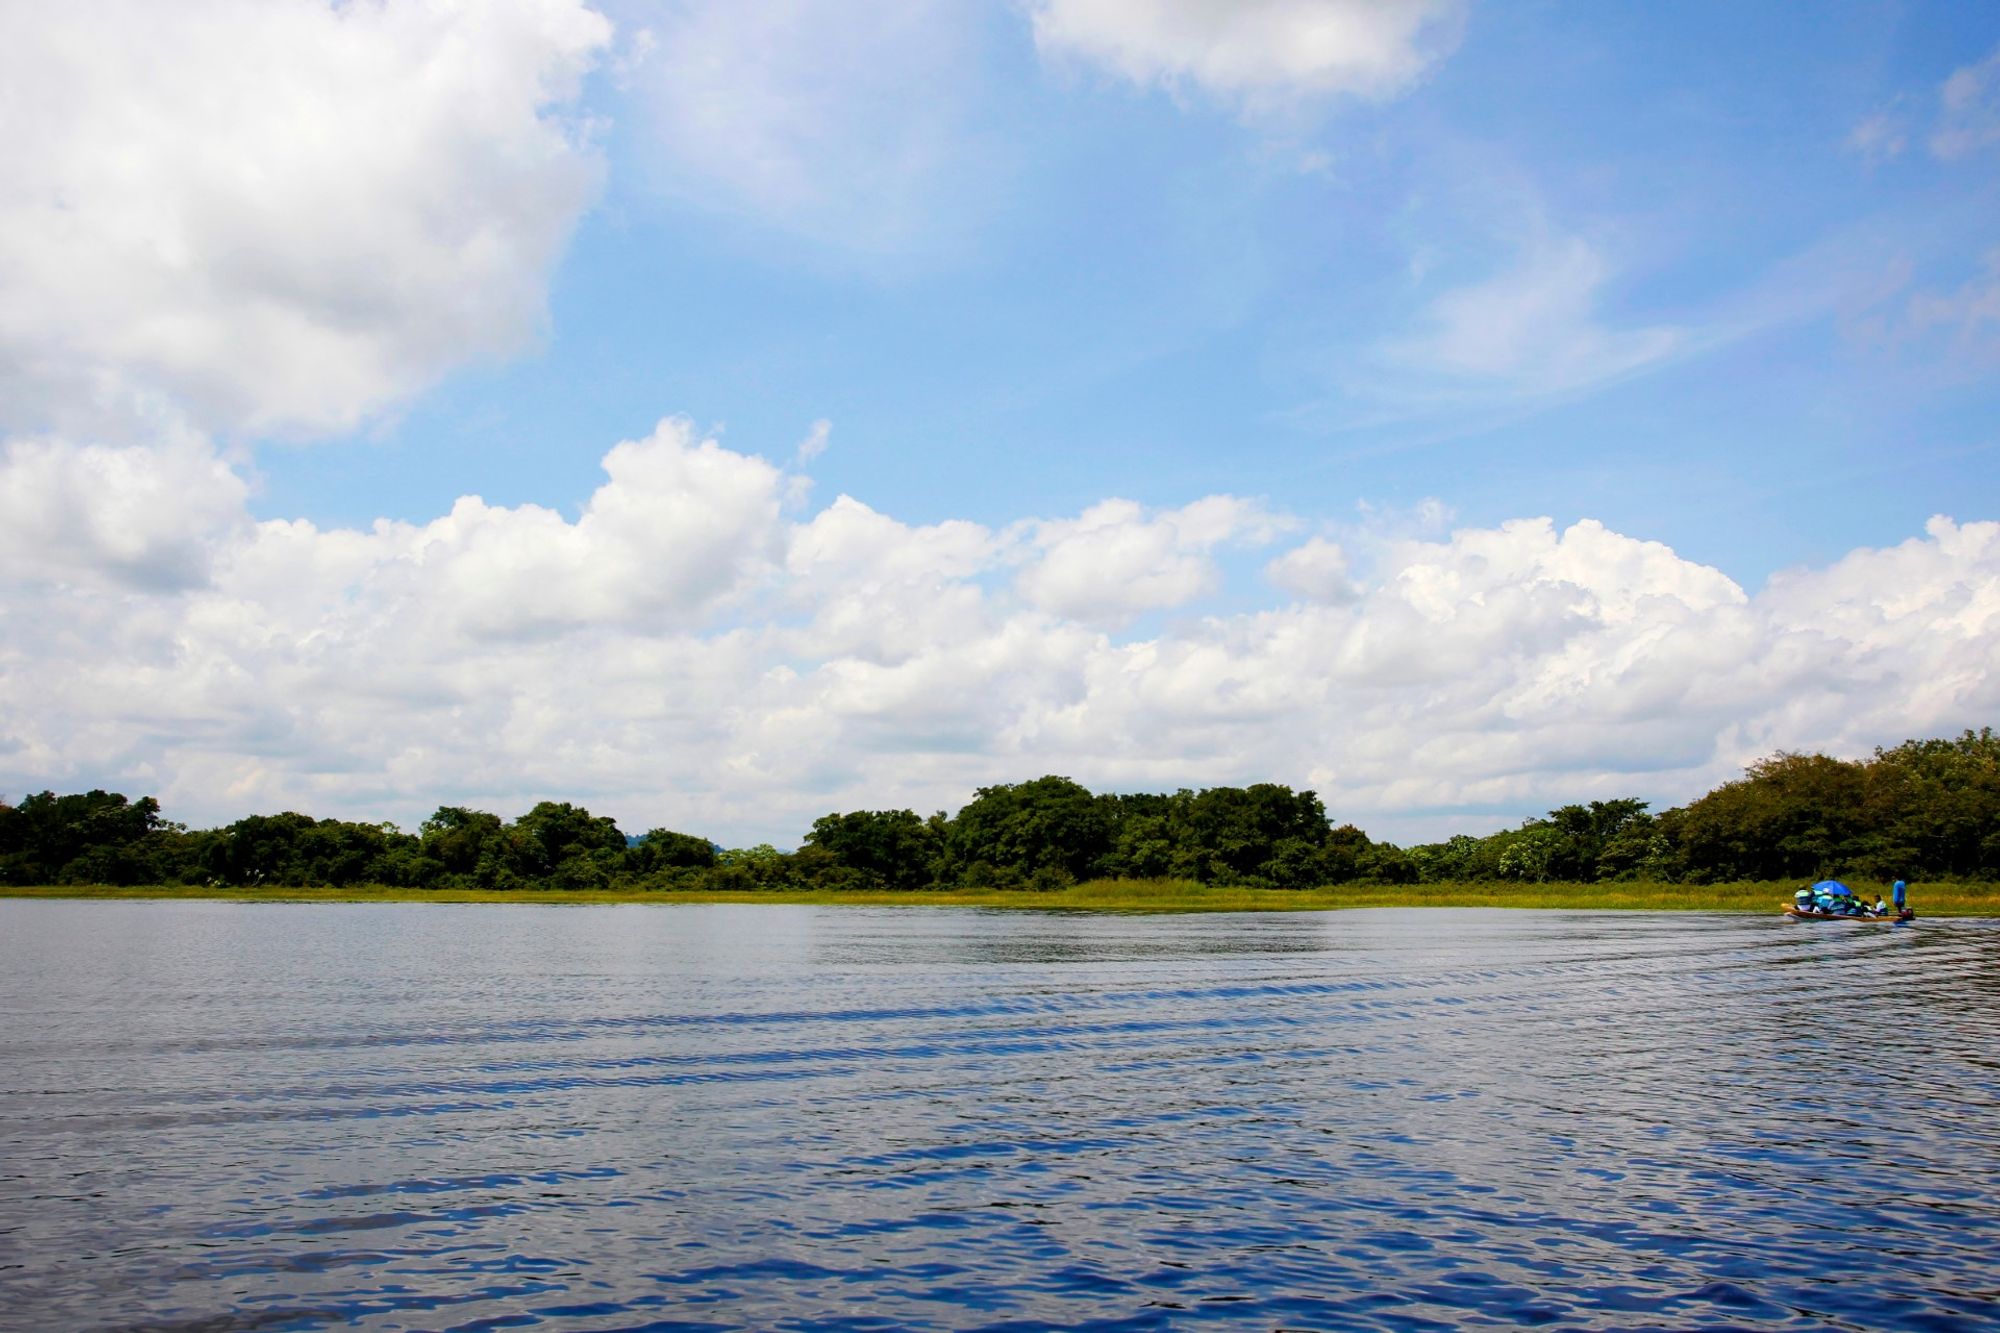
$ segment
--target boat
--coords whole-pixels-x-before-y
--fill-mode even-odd
[[[1913,921],[1916,915],[1912,909],[1906,907],[1899,912],[1880,916],[1869,914],[1851,914],[1813,910],[1801,910],[1794,904],[1782,904],[1782,914],[1796,920],[1847,922],[1861,924],[1893,925]]]
[[[1825,880],[1799,891],[1792,902],[1781,904],[1782,915],[1795,920],[1822,920],[1874,924],[1900,924],[1915,920],[1915,911],[1900,903],[1903,887],[1900,881],[1896,886],[1899,905],[1895,911],[1879,915],[1860,907],[1852,890],[1839,881]],[[1855,903],[1854,910],[1840,910],[1832,904]]]

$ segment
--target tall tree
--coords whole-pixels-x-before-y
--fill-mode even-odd
[[[1053,775],[1018,784],[982,787],[952,822],[947,842],[951,866],[961,872],[979,863],[1025,872],[1052,869],[1076,878],[1087,877],[1111,848],[1114,812],[1086,789],[1068,778]]]
[[[942,851],[936,830],[911,809],[828,814],[815,822],[806,840],[808,846],[823,849],[838,863],[896,889],[916,889],[934,881],[937,860]]]

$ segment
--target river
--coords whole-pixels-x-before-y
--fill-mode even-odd
[[[1443,910],[1145,917],[939,909],[0,901],[0,1328],[31,1330],[865,1330],[912,1329],[1992,1328],[2000,1315],[2000,923],[1929,921],[1900,929],[1729,916]]]

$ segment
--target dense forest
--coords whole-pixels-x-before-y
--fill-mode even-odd
[[[935,886],[1056,888],[1091,878],[1167,878],[1215,884],[1298,889],[1346,883],[1804,880],[1835,874],[1871,879],[2000,879],[2000,738],[1987,728],[1952,739],[1913,740],[1858,761],[1780,752],[1689,804],[1653,814],[1638,798],[1565,805],[1512,830],[1405,848],[1374,840],[1352,824],[1333,824],[1317,794],[1270,783],[1160,794],[1096,794],[1062,776],[983,788],[954,816],[899,810],[832,813],[816,821],[800,850],[720,849],[706,838],[659,828],[630,838],[611,820],[569,803],[543,802],[514,820],[462,807],[441,807],[416,831],[288,813],[247,817],[219,829],[195,830],[162,819],[157,801],[101,791],[0,801],[0,884],[138,884],[690,890],[919,889]]]

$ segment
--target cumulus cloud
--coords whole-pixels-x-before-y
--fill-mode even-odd
[[[1360,591],[1350,579],[1349,560],[1339,544],[1323,537],[1315,537],[1268,563],[1265,568],[1266,577],[1274,584],[1310,602],[1335,603],[1353,600]]]
[[[1075,57],[1102,66],[1140,85],[1191,86],[1253,106],[1274,98],[1339,94],[1384,98],[1403,92],[1456,44],[1462,8],[1460,0],[1034,0],[1031,10],[1037,44],[1045,54]]]
[[[794,637],[799,651],[809,656],[837,656],[864,662],[895,663],[923,655],[942,638],[977,639],[990,629],[987,601],[978,583],[1003,551],[1003,540],[981,525],[959,520],[926,526],[907,526],[845,495],[791,532],[782,606],[809,619]]]
[[[562,119],[610,28],[580,0],[464,2],[267,0],[81,0],[0,8],[0,285],[0,416],[19,430],[66,426],[84,402],[162,395],[213,428],[321,430],[348,427],[468,360],[512,353],[540,330],[547,274],[598,185],[600,167],[580,127]]]
[[[1212,553],[1223,544],[1264,542],[1287,525],[1257,502],[1216,495],[1181,508],[1149,515],[1134,502],[1113,499],[1099,503],[1074,519],[1035,523],[1031,540],[1035,555],[1016,583],[1028,603],[1062,618],[1115,628],[1146,611],[1178,607],[1214,590],[1220,578]]]
[[[1063,771],[1098,787],[1153,788],[1271,779],[1319,789],[1335,813],[1389,837],[1513,819],[1564,800],[1616,795],[1683,800],[1779,746],[1863,754],[1870,745],[1991,722],[2000,691],[2000,524],[1936,520],[1906,543],[1778,577],[1755,594],[1669,548],[1583,521],[1561,529],[1546,519],[1369,541],[1360,563],[1324,537],[1307,540],[1266,567],[1297,598],[1243,611],[1212,558],[1223,546],[1275,539],[1286,518],[1226,495],[1162,511],[1119,502],[994,530],[968,521],[909,525],[845,495],[810,513],[787,508],[785,471],[671,422],[607,454],[605,483],[574,513],[463,501],[430,522],[341,529],[250,517],[228,466],[195,436],[147,458],[52,439],[15,443],[0,474],[10,576],[0,594],[0,791],[101,784],[161,794],[173,815],[202,822],[286,807],[411,822],[446,800],[514,813],[540,797],[579,799],[637,829],[665,823],[737,842],[795,840],[820,813],[863,807],[955,808],[977,785]],[[1109,632],[1111,622],[1162,605],[1184,613],[1139,637]],[[60,510],[69,552],[34,517]]]
[[[14,582],[159,592],[202,584],[208,577],[212,554],[242,526],[246,486],[200,436],[182,427],[149,446],[110,446],[51,437],[10,441],[0,452],[0,565]]]
[[[451,626],[473,639],[502,641],[544,637],[584,627],[633,630],[692,623],[755,583],[782,558],[780,515],[785,492],[783,472],[763,460],[724,449],[714,440],[697,440],[689,422],[670,418],[645,439],[617,444],[602,461],[609,480],[594,492],[575,521],[542,506],[498,507],[472,495],[458,500],[447,514],[426,524],[378,523],[366,538],[362,564],[334,566],[335,584],[318,583],[322,596],[344,599],[364,590],[379,611],[393,611],[419,625]],[[239,554],[239,578],[267,583],[276,572],[299,587],[313,574],[296,564],[297,556],[316,555],[322,537],[341,545],[353,540],[345,534],[323,534],[303,523],[261,525],[257,540]]]

